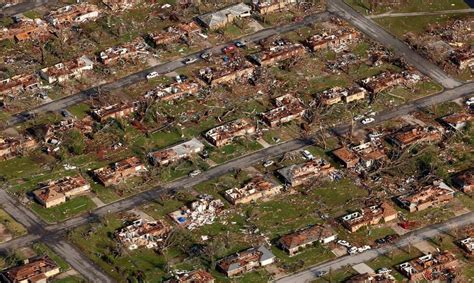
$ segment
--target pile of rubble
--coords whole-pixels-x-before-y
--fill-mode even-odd
[[[471,44],[474,39],[474,23],[472,16],[464,19],[459,19],[446,22],[448,23],[430,25],[424,34],[414,34],[410,33],[405,36],[407,42],[429,59],[439,64],[448,70],[455,68],[460,71],[469,68],[474,69],[474,52]]]
[[[126,248],[130,250],[134,250],[141,247],[145,247],[149,249],[153,248],[157,248],[166,238],[171,230],[170,226],[163,221],[144,221],[143,219],[139,219],[134,221],[129,225],[121,229],[115,233],[116,239]]]
[[[185,227],[190,230],[193,230],[197,228],[205,225],[214,223],[215,219],[222,211],[224,207],[224,203],[219,199],[215,199],[209,195],[199,195],[197,200],[191,203],[188,207],[184,207],[179,210],[173,212],[168,215],[172,218],[171,219],[181,226]]]

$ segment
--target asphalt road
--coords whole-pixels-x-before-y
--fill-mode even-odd
[[[329,11],[346,20],[373,39],[392,49],[395,53],[403,57],[411,64],[424,74],[431,78],[446,88],[453,88],[461,85],[461,83],[452,78],[434,64],[430,62],[418,54],[407,45],[386,31],[377,24],[374,21],[363,16],[353,9],[342,0],[331,0],[326,2]]]
[[[466,98],[472,96],[474,92],[474,83],[467,83],[458,87],[451,89],[429,96],[423,97],[413,101],[406,103],[391,110],[385,110],[376,114],[374,117],[375,121],[372,123],[367,125],[363,125],[359,122],[355,122],[354,129],[371,127],[375,124],[395,118],[399,117],[424,108],[441,103],[454,100],[460,98]],[[335,133],[340,135],[345,133],[350,130],[350,125],[342,125],[344,126],[335,127],[333,130]]]
[[[214,54],[222,54],[222,48],[230,44],[235,41],[230,42],[199,51],[172,61],[155,66],[132,74],[119,79],[113,82],[107,83],[85,90],[73,95],[69,96],[43,104],[33,109],[15,115],[7,122],[7,126],[12,126],[32,118],[31,114],[35,114],[58,111],[84,101],[93,96],[130,86],[146,80],[146,75],[152,72],[156,72],[160,74],[165,74],[176,70],[187,65],[182,62],[188,58],[195,58],[201,61],[200,54],[205,51],[210,51]],[[329,13],[325,12],[321,12],[307,16],[301,21],[288,24],[277,27],[263,29],[252,34],[239,39],[249,42],[257,42],[263,39],[280,34],[290,32],[312,23],[325,20],[329,18]]]
[[[275,282],[284,283],[296,283],[311,282],[317,278],[316,274],[320,271],[333,271],[346,266],[351,266],[372,260],[387,253],[391,250],[404,247],[410,244],[414,244],[423,240],[429,239],[443,233],[449,233],[450,230],[468,225],[474,223],[474,212],[470,212],[450,219],[442,223],[428,226],[410,232],[402,236],[395,244],[367,251],[363,253],[359,254],[341,257],[316,266],[307,270],[276,280]]]
[[[53,4],[57,2],[56,0],[26,0],[22,3],[5,8],[1,9],[0,10],[0,18],[7,17],[26,12],[47,4]]]
[[[451,10],[447,10],[428,12],[418,12],[396,13],[388,12],[386,13],[368,16],[368,18],[373,19],[377,18],[394,17],[402,17],[423,16],[443,15],[448,14],[459,14],[470,13],[474,13],[474,9],[472,8],[469,8],[465,9]]]
[[[90,282],[98,282],[103,283],[116,282],[112,279],[105,273],[96,265],[92,262],[79,250],[74,246],[66,241],[61,237],[49,237],[42,240],[57,254],[64,258],[70,266],[80,273],[80,274]]]

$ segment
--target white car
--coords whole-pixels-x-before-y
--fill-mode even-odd
[[[371,118],[366,118],[361,121],[361,123],[365,125],[368,124],[369,124],[375,121],[375,119],[370,117]]]
[[[364,246],[358,248],[358,252],[361,253],[365,251],[369,250],[372,248],[368,245],[364,245]]]
[[[191,177],[194,177],[200,174],[201,174],[201,170],[197,169],[198,170],[195,170],[189,173],[190,178]]]
[[[265,161],[263,164],[263,165],[265,168],[269,167],[274,164],[274,161],[272,160],[267,160],[269,161]]]
[[[469,106],[474,105],[474,97],[469,98],[466,102],[466,106],[467,105]]]
[[[337,243],[338,244],[346,247],[349,248],[351,247],[350,243],[344,240],[338,240]]]
[[[158,72],[154,71],[155,72],[152,72],[146,75],[146,78],[149,80],[155,78],[159,76]]]
[[[313,160],[314,158],[314,156],[307,150],[303,150],[302,153],[305,159],[309,160]]]
[[[199,60],[196,58],[188,58],[184,60],[183,63],[186,64],[191,64]]]
[[[389,273],[388,274],[392,272],[392,270],[388,268],[384,267],[377,270],[378,275],[379,274],[385,274]]]
[[[353,118],[354,121],[358,121],[364,118],[364,116],[362,115],[358,115]]]
[[[356,247],[351,247],[348,251],[348,252],[350,255],[357,254],[358,252],[358,248]]]

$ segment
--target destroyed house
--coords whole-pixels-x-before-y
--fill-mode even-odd
[[[343,163],[344,167],[348,168],[352,168],[356,166],[359,163],[360,159],[357,154],[347,147],[345,146],[342,147],[332,151],[332,155],[336,157],[339,161]]]
[[[99,59],[103,64],[108,65],[114,64],[121,60],[129,60],[135,58],[141,54],[146,53],[147,46],[142,38],[138,38],[134,40],[134,41],[121,46],[112,47],[105,50],[99,53]]]
[[[234,21],[235,19],[249,17],[251,16],[251,7],[243,3],[239,3],[231,6],[226,7],[220,10],[201,15],[196,18],[197,22],[206,28],[212,30],[216,29],[221,28]]]
[[[262,15],[263,15],[277,11],[281,11],[287,9],[289,5],[293,5],[297,3],[297,0],[253,0],[252,3],[252,8],[257,12]]]
[[[235,54],[230,57],[226,57],[227,61],[222,64],[212,66],[203,68],[199,70],[198,75],[201,80],[208,84],[212,86],[225,83],[228,83],[250,77],[254,71],[254,66],[243,57],[237,54]]]
[[[346,281],[344,282],[349,283],[393,283],[397,282],[394,276],[393,276],[389,273],[361,273],[363,274],[358,274],[353,276]]]
[[[394,73],[386,71],[374,76],[364,79],[360,81],[360,85],[364,88],[371,93],[375,94],[396,86],[402,85],[406,81],[402,73]]]
[[[434,254],[427,254],[418,258],[412,260],[398,265],[398,269],[400,273],[412,281],[416,281],[425,280],[429,281],[447,279],[444,275],[448,274],[454,271],[458,268],[458,262],[456,258],[452,253],[448,251],[438,253]]]
[[[171,228],[166,222],[162,221],[146,221],[142,219],[139,219],[134,221],[129,225],[120,229],[115,233],[115,237],[119,243],[125,247],[126,249],[133,250],[143,247],[148,249],[155,248],[159,247],[161,243],[165,240],[169,233]]]
[[[86,119],[81,120],[77,120],[73,118],[68,118],[53,124],[43,124],[37,125],[27,129],[28,133],[32,136],[39,142],[48,142],[54,139],[58,139],[58,136],[62,136],[72,129],[77,129],[83,134],[91,133],[93,131],[92,127],[92,123]]]
[[[437,142],[441,140],[443,135],[440,129],[430,126],[424,126],[426,127],[418,126],[409,126],[403,128],[399,131],[393,134],[388,139],[394,144],[402,149],[414,144],[419,143],[426,143]]]
[[[459,244],[462,249],[469,255],[474,255],[474,238],[470,237],[463,239],[459,241]]]
[[[463,49],[459,49],[452,52],[451,56],[450,56],[453,63],[461,70],[474,66],[474,49],[472,46],[469,48]]]
[[[472,167],[468,169],[458,173],[452,178],[453,183],[465,193],[470,193],[468,192],[474,191],[474,167]]]
[[[144,0],[106,0],[102,0],[102,3],[106,6],[113,11],[121,11],[126,10],[132,8],[137,5],[143,2]],[[147,0],[145,0],[145,1],[149,1]]]
[[[308,39],[306,41],[307,46],[314,52],[315,51],[329,49],[338,49],[346,45],[351,44],[355,42],[359,39],[360,35],[356,30],[348,28],[344,28],[332,33],[325,33],[317,34],[312,36]]]
[[[359,164],[365,168],[369,168],[373,166],[377,162],[381,163],[388,159],[384,148],[382,144],[376,142],[370,141],[372,142],[364,142],[358,145],[344,146],[331,152],[339,161],[341,161],[346,168],[351,168],[355,167]]]
[[[29,136],[23,137],[0,137],[0,159],[8,159],[13,158],[22,154],[28,151],[37,147],[37,143],[33,138]]]
[[[224,196],[228,201],[234,205],[248,203],[263,198],[268,198],[281,193],[282,187],[281,185],[275,183],[265,179],[263,176],[257,176],[253,178],[241,188],[234,187],[236,188],[229,189],[224,192]]]
[[[122,182],[132,177],[140,175],[147,170],[138,157],[130,157],[117,162],[116,162],[106,167],[100,168],[93,171],[93,174],[100,183],[106,187],[113,185],[117,185]]]
[[[60,273],[60,267],[49,257],[46,255],[44,256],[31,258],[24,260],[23,264],[13,267],[9,268],[5,270],[1,273],[1,281],[9,283],[25,282],[47,282],[49,278],[51,278],[56,275]]]
[[[316,178],[323,178],[328,176],[336,170],[333,166],[323,159],[317,160],[310,160],[301,164],[293,165],[280,169],[277,171],[283,178],[287,184],[293,187],[300,185]]]
[[[40,86],[40,82],[37,76],[33,74],[29,75],[24,74],[22,75],[17,75],[10,78],[6,79],[0,81],[0,95],[12,95],[27,91],[30,91],[36,89]]]
[[[201,31],[201,28],[194,22],[189,22],[187,23],[181,23],[177,25],[169,27],[164,31],[149,34],[148,37],[154,42],[156,46],[170,44],[176,42],[184,37],[188,37],[197,32]]]
[[[275,127],[299,118],[303,116],[306,110],[302,102],[297,98],[292,95],[288,94],[280,97],[276,98],[276,103],[277,107],[270,110],[262,114],[262,119],[271,127]]]
[[[180,99],[185,97],[189,95],[193,95],[198,93],[200,89],[200,85],[194,82],[176,82],[164,88],[159,86],[152,90],[148,91],[145,95],[146,98],[152,97],[157,99],[161,101],[170,101]]]
[[[200,269],[189,272],[182,273],[175,275],[175,277],[167,281],[164,282],[168,283],[214,283],[215,279],[211,274],[206,271],[202,269]]]
[[[212,144],[217,147],[225,145],[231,142],[235,138],[252,134],[256,132],[256,127],[251,119],[243,118],[228,122],[222,125],[216,127],[208,131],[204,134],[205,138]]]
[[[48,182],[44,184],[38,189],[33,191],[32,193],[35,199],[42,205],[47,208],[49,208],[61,204],[65,202],[69,199],[77,195],[82,194],[90,190],[90,184],[80,175],[72,177],[68,176],[58,180]]]
[[[190,140],[173,146],[168,148],[153,152],[149,154],[149,158],[152,164],[156,166],[165,166],[171,163],[176,162],[180,160],[190,158],[194,154],[201,152],[204,148],[204,144],[195,138]]]
[[[365,98],[367,93],[365,89],[357,86],[354,86],[350,88],[333,87],[318,94],[317,97],[318,101],[323,105],[328,106],[336,104],[342,101],[348,103],[353,101],[360,100]]]
[[[432,207],[437,207],[449,202],[454,198],[454,190],[449,187],[443,182],[436,182],[432,185],[428,185],[414,191],[414,192],[398,197],[397,200],[401,205],[403,207],[411,212],[420,211]]]
[[[354,212],[348,214],[341,217],[341,222],[343,226],[351,232],[355,232],[363,227],[367,227],[371,225],[379,224],[381,222],[388,222],[396,219],[398,215],[397,211],[391,206],[387,202],[383,202],[383,203],[366,207]]]
[[[169,214],[169,216],[173,221],[179,225],[188,229],[189,230],[193,230],[197,228],[208,224],[212,224],[217,216],[221,213],[224,207],[224,203],[219,199],[215,199],[209,195],[200,195],[196,201],[192,202],[189,206],[185,206],[176,211]]]
[[[294,43],[281,39],[276,41],[269,47],[264,48],[262,52],[256,54],[250,55],[250,58],[257,64],[261,66],[271,65],[284,60],[300,56],[306,52],[304,46],[298,43]]]
[[[271,264],[275,261],[275,257],[265,246],[261,246],[257,248],[251,248],[247,250],[228,256],[222,259],[217,262],[217,269],[225,274],[229,277],[231,277],[249,272],[256,268],[261,266],[265,266]]]
[[[103,122],[109,119],[117,119],[121,118],[126,117],[137,111],[139,103],[137,102],[131,102],[127,103],[117,103],[99,108],[91,111],[92,116],[99,122]]]
[[[168,31],[163,31],[156,33],[150,33],[148,36],[153,42],[156,46],[165,45],[170,44],[176,42],[180,39],[182,35],[179,33],[174,31],[170,31],[166,30]]]
[[[60,83],[67,80],[71,79],[75,77],[80,77],[86,71],[93,69],[93,62],[89,58],[85,56],[80,57],[67,62],[59,63],[50,67],[44,68],[40,70],[40,76],[49,83],[58,82]]]
[[[20,42],[30,40],[43,40],[49,37],[50,33],[48,29],[47,23],[40,19],[31,19],[24,17],[16,17],[15,20],[16,22],[13,24],[0,30],[0,41],[10,39],[14,39]]]
[[[287,252],[290,256],[294,256],[296,254],[302,249],[317,242],[319,243],[326,244],[336,240],[337,235],[332,228],[328,225],[313,225],[308,227],[301,229],[289,234],[282,236],[278,241],[278,246],[283,250]]]
[[[57,27],[66,26],[72,24],[80,24],[92,20],[96,19],[99,15],[99,10],[97,6],[90,4],[84,3],[78,4],[65,6],[49,13],[45,18],[51,25]]]
[[[455,130],[462,130],[470,121],[474,120],[474,115],[470,113],[456,113],[440,118],[441,122],[449,128]]]

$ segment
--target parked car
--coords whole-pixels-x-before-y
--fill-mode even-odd
[[[186,64],[191,64],[199,60],[196,58],[188,58],[184,60],[183,63]]]
[[[372,248],[368,245],[364,245],[364,246],[358,248],[358,252],[361,253],[365,251],[369,250]]]
[[[154,71],[146,75],[146,78],[149,80],[155,78],[159,76],[158,72]]]
[[[346,247],[349,248],[351,247],[350,243],[344,240],[337,240],[336,244],[337,243],[338,244]]]
[[[204,150],[203,152],[202,150],[201,157],[205,159],[209,158],[209,152],[206,150]]]
[[[466,102],[466,106],[467,105],[469,106],[474,105],[474,97],[469,98]]]
[[[309,160],[313,160],[314,158],[314,156],[307,150],[303,150],[302,153],[305,159]]]
[[[211,58],[212,54],[211,52],[204,52],[199,56],[204,60],[209,60],[207,59]]]
[[[377,270],[378,275],[379,274],[383,274],[390,273],[393,271],[391,269],[384,267]]]
[[[371,117],[370,118],[366,118],[361,121],[361,123],[365,125],[365,124],[369,124],[375,121],[375,119]]]
[[[230,53],[236,50],[236,47],[233,45],[229,45],[231,46],[227,46],[222,49],[222,52],[226,54]]]
[[[237,47],[240,48],[244,48],[246,47],[246,43],[241,41],[237,41],[233,44]]]
[[[362,115],[358,115],[353,118],[354,121],[358,121],[364,118],[364,116]]]
[[[197,169],[198,170],[195,170],[189,173],[190,178],[191,177],[194,177],[200,174],[201,174],[201,170]]]
[[[315,274],[316,277],[318,278],[324,276],[329,272],[326,271],[317,271]]]
[[[70,113],[66,110],[61,110],[61,115],[64,117],[69,117],[70,115]]]
[[[357,254],[358,252],[358,248],[356,247],[353,247],[349,248],[348,252],[350,255]]]
[[[263,165],[265,168],[272,166],[274,163],[274,161],[272,160],[268,160],[264,162]]]
[[[385,238],[386,242],[391,243],[392,243],[397,240],[400,236],[397,234],[390,234],[392,235],[387,235]]]

